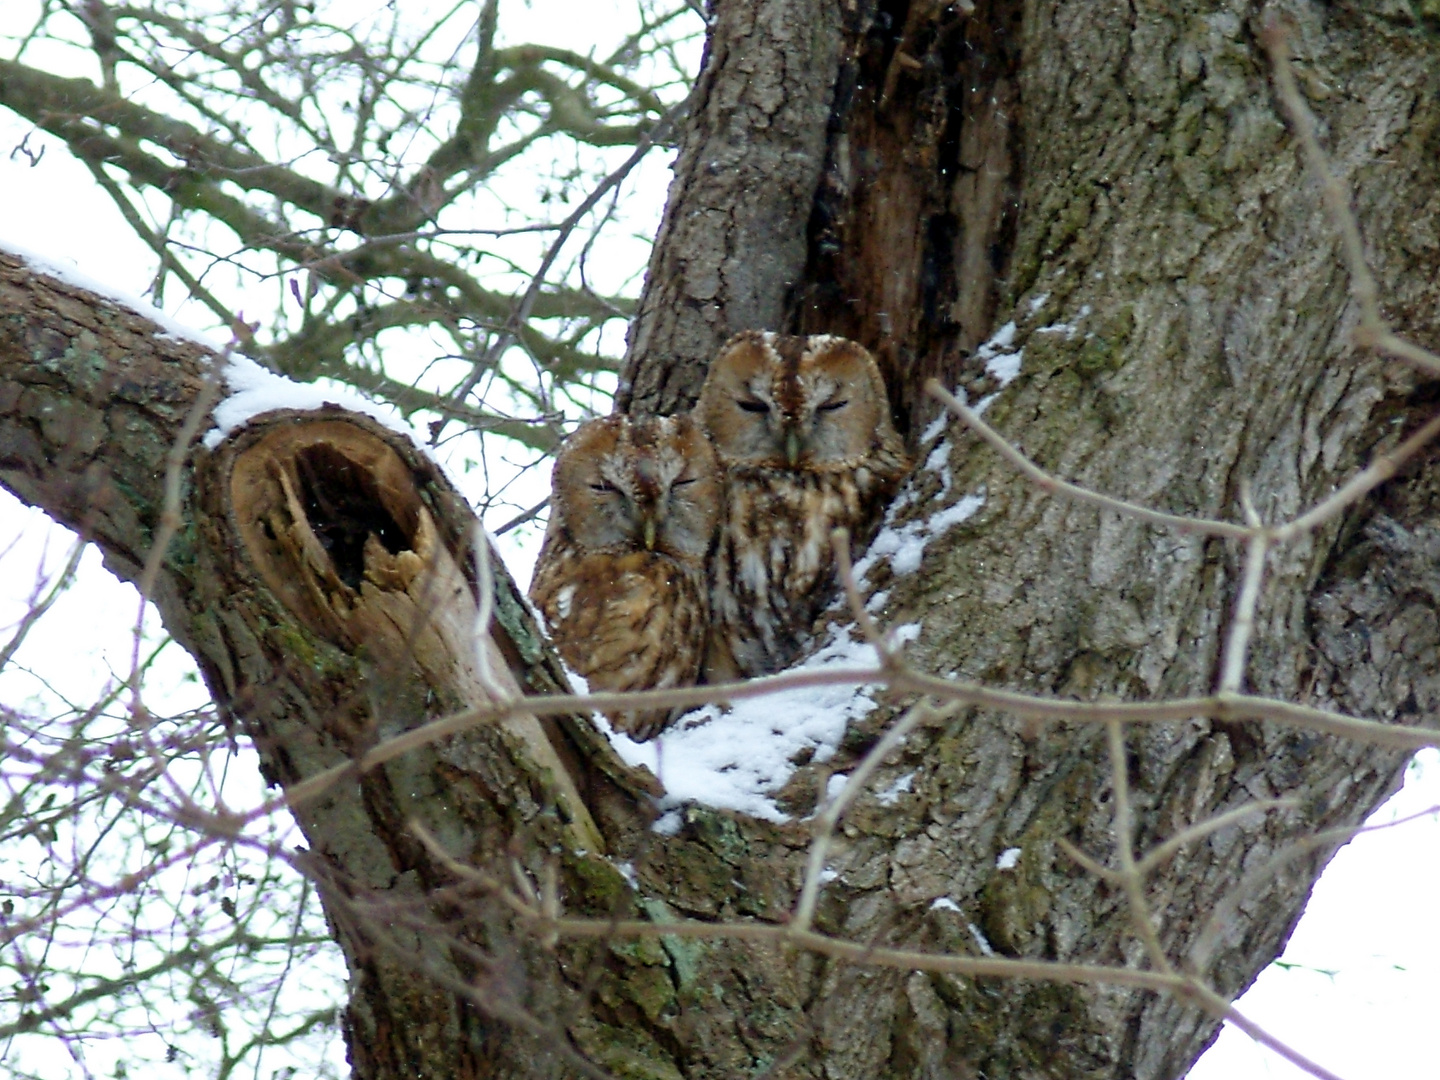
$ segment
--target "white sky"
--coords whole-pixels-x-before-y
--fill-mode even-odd
[[[1238,1004],[1246,1015],[1347,1080],[1440,1076],[1426,1033],[1440,1002],[1440,928],[1434,915],[1440,890],[1440,822],[1434,812],[1421,820],[1360,837],[1342,851],[1325,874],[1284,956]],[[25,246],[129,294],[141,292],[152,275],[152,254],[131,234],[110,202],[52,139],[39,169],[8,153],[28,132],[27,124],[0,108],[0,188],[6,207],[24,209],[0,219],[0,241]],[[18,669],[0,676],[0,700],[17,703],[38,694],[58,692],[72,701],[92,701],[103,685],[128,669],[137,594],[105,573],[92,549],[82,564],[79,583],[36,628],[18,658]],[[0,491],[0,632],[23,612],[41,563],[53,570],[63,561],[69,536]],[[620,17],[605,2],[553,1],[507,11],[510,37],[559,43],[584,51],[610,34]],[[1228,1028],[1190,1075],[1192,1080],[1288,1080],[1305,1074]],[[694,740],[693,758],[712,752],[721,733],[730,750],[755,743],[728,723],[705,734],[703,727],[678,733],[661,744],[674,794],[700,795],[713,780],[687,781],[682,774],[686,740]],[[1440,805],[1440,766],[1429,752],[1410,771],[1405,790],[1375,816],[1379,822]],[[171,646],[156,682],[174,686],[175,701],[204,699],[187,657]],[[521,585],[527,581],[539,534],[516,529],[502,548]],[[715,801],[770,816],[757,790],[784,777],[769,773],[729,799],[711,791]],[[641,195],[656,221],[668,172],[654,158]],[[864,705],[864,694],[848,693],[820,709],[831,718]],[[817,729],[794,737],[825,749],[839,732]],[[546,469],[514,501],[525,506],[542,495]],[[636,758],[655,754],[654,743],[627,751]],[[717,759],[709,769],[732,773]],[[736,725],[752,721],[737,709]]]

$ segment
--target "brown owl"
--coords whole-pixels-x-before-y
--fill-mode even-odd
[[[832,336],[791,336],[747,330],[729,340],[713,361],[694,413],[713,440],[724,476],[726,501],[724,520],[710,565],[712,633],[705,666],[705,682],[776,672],[795,659],[805,634],[834,592],[834,561],[830,533],[836,526],[849,529],[857,545],[865,541],[910,465],[892,421],[886,391],[874,357],[858,343]]]
[[[719,520],[720,494],[717,464],[708,439],[691,417],[632,417],[617,415],[587,422],[562,444],[554,469],[550,519],[530,590],[531,599],[543,613],[560,656],[596,690],[622,691],[694,685],[698,680],[708,633],[709,613],[706,562]],[[672,719],[671,710],[635,710],[609,716],[613,725],[640,740],[652,738]]]

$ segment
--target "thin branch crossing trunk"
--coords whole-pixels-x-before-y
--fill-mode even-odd
[[[1170,981],[1194,973],[1228,999],[1280,951],[1329,853],[1398,782],[1407,754],[1269,719],[1194,716],[1106,730],[1102,712],[1056,724],[944,701],[943,684],[901,694],[853,725],[835,757],[802,767],[778,800],[795,815],[784,825],[691,805],[675,836],[652,832],[654,779],[625,768],[583,715],[484,722],[381,762],[365,755],[430,720],[564,687],[564,678],[499,562],[476,554],[474,518],[426,456],[369,420],[335,412],[262,417],[189,459],[182,520],[152,599],[285,790],[338,768],[334,781],[293,807],[310,847],[300,861],[319,886],[352,975],[346,1030],[356,1077],[601,1075],[663,1077],[1180,1077],[1216,1031],[1216,1005]],[[1270,92],[1259,13],[999,1],[953,6],[721,2],[621,388],[626,409],[669,413],[692,403],[714,346],[741,327],[850,334],[880,355],[919,467],[857,574],[880,625],[919,624],[905,666],[1069,702],[1156,701],[1240,690],[1398,725],[1435,727],[1440,710],[1440,469],[1426,448],[1390,482],[1256,562],[1247,648],[1223,677],[1247,563],[1245,544],[1050,495],[973,435],[946,426],[923,387],[931,376],[987,400],[986,421],[1049,474],[1161,511],[1242,523],[1245,497],[1268,524],[1295,518],[1430,418],[1436,394],[1413,370],[1353,348],[1354,312],[1333,232]],[[137,578],[161,515],[163,462],[212,361],[132,314],[0,256],[0,480],[97,542],[118,575]],[[1385,15],[1302,7],[1291,30],[1302,84],[1326,119],[1330,157],[1349,179],[1381,293],[1399,330],[1434,348],[1438,334],[1422,317],[1440,306],[1440,72],[1426,34]],[[806,880],[815,809],[831,775],[853,771],[902,714],[912,728],[877,760],[829,838],[808,936],[784,936]],[[1002,979],[1006,960],[1071,965],[1055,978]]]

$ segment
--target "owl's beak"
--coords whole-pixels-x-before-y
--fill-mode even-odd
[[[643,521],[642,532],[645,549],[653,552],[656,540],[656,522],[654,517],[650,516],[646,516]]]
[[[794,468],[798,462],[802,447],[802,440],[800,432],[792,428],[786,431],[784,445],[786,460],[789,467]]]

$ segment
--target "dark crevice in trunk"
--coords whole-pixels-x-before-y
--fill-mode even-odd
[[[791,290],[788,325],[799,333],[837,333],[863,342],[880,360],[900,431],[907,434],[936,414],[922,387],[932,375],[951,385],[981,373],[965,363],[989,333],[1000,305],[1015,228],[1019,131],[1019,3],[982,3],[967,17],[956,4],[936,12],[901,2],[861,5],[851,16],[829,124],[827,165],[809,224],[806,275]]]

